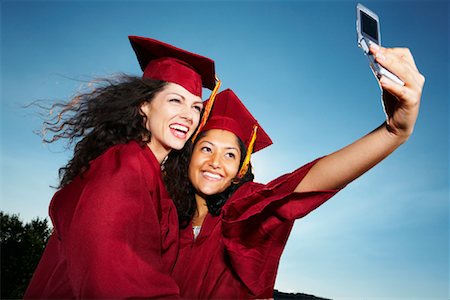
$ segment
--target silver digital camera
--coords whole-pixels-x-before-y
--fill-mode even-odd
[[[385,68],[378,64],[375,60],[374,56],[370,53],[369,48],[370,44],[374,43],[381,46],[380,27],[379,17],[374,12],[370,10],[366,7],[359,3],[358,3],[356,7],[357,14],[356,23],[357,38],[358,46],[363,50],[369,61],[369,64],[375,76],[379,79],[384,76],[397,83],[397,84],[404,85],[404,82],[395,75]]]

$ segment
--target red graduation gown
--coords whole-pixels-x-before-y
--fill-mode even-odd
[[[173,272],[173,276],[180,288],[180,295],[184,298],[194,299],[203,298],[217,299],[272,298],[278,264],[295,219],[303,217],[333,196],[338,190],[298,193],[292,192],[315,162],[312,162],[293,172],[282,176],[265,185],[249,182],[240,187],[224,206],[220,216],[213,216],[209,213],[203,223],[198,238],[194,240],[192,228],[182,229],[180,233],[180,250],[178,259]]]
[[[179,236],[177,212],[163,185],[159,163],[148,147],[142,147],[134,141],[127,144],[113,146],[92,162],[88,171],[81,177],[77,177],[69,184],[55,194],[50,205],[49,213],[54,226],[54,231],[25,294],[24,298],[150,298],[179,297],[179,288],[170,276],[178,252]]]

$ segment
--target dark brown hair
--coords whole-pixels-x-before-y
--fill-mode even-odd
[[[165,165],[170,167],[164,172],[171,176],[164,176],[166,187],[171,197],[177,208],[180,226],[184,228],[188,226],[194,215],[196,209],[195,190],[189,180],[188,172],[189,168],[189,164],[193,149],[196,143],[205,135],[207,131],[199,133],[194,143],[188,142],[181,151],[172,151],[169,155],[168,161]],[[240,180],[233,180],[233,183],[226,189],[220,193],[206,197],[206,201],[209,213],[215,215],[219,215],[226,202],[241,185],[249,181],[253,181],[254,177],[252,170],[251,163],[246,173]],[[241,155],[239,167],[241,167],[246,156],[247,150],[242,140],[237,137]]]
[[[89,168],[89,162],[97,157],[110,147],[119,144],[124,144],[134,139],[142,144],[150,141],[151,133],[146,128],[146,119],[140,110],[141,104],[152,100],[156,94],[165,86],[167,82],[121,74],[111,78],[97,80],[91,83],[92,87],[89,91],[78,94],[67,103],[61,102],[54,104],[49,108],[51,112],[56,111],[54,117],[44,122],[43,133],[44,142],[51,143],[65,138],[69,145],[75,143],[73,156],[65,166],[59,169],[59,189],[71,182],[76,176],[81,175]],[[46,137],[50,132],[51,138]],[[39,105],[40,109],[44,107]]]

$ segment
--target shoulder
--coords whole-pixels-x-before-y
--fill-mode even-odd
[[[131,141],[126,144],[121,144],[113,146],[108,149],[101,155],[97,158],[91,162],[91,166],[90,167],[94,170],[99,168],[104,169],[110,170],[113,172],[122,169],[133,169],[137,170],[141,168],[142,164],[147,163],[148,165],[151,161],[146,159],[149,154],[145,152],[148,151],[145,147],[140,145],[135,141]]]
[[[115,163],[121,162],[122,163],[132,163],[138,161],[138,156],[144,154],[144,149],[135,141],[131,141],[127,143],[115,145],[109,148],[101,155],[96,160],[103,161],[101,160],[116,159],[120,159],[122,160]]]
[[[260,193],[265,189],[266,185],[264,184],[259,183],[251,181],[245,183],[236,190],[227,202],[232,202],[239,201],[239,199],[250,197],[252,195]]]
[[[159,177],[160,171],[149,162],[148,158],[151,154],[150,150],[140,146],[137,142],[129,142],[129,143],[112,146],[90,163],[90,168],[56,193],[53,198],[50,205],[50,214],[55,228],[62,234],[63,228],[68,228],[76,210],[83,211],[83,215],[87,214],[85,208],[89,208],[89,215],[98,218],[107,217],[113,211],[124,213],[125,210],[130,216],[139,211],[143,212],[142,200],[147,201],[147,196],[154,186]]]
[[[253,205],[255,201],[258,202],[261,198],[261,194],[265,187],[265,185],[260,183],[252,182],[246,182],[236,190],[226,202],[223,208],[223,211],[227,212],[231,210],[235,210],[242,211],[248,209],[252,205]]]

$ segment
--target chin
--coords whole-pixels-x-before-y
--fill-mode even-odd
[[[175,142],[174,142],[170,144],[170,148],[176,150],[181,150],[183,148],[186,143],[186,141],[177,141]]]
[[[208,189],[203,189],[202,188],[201,193],[207,196],[211,196],[222,192],[226,189],[218,189],[216,188],[212,189],[206,188]]]
[[[176,145],[171,147],[171,149],[176,150],[181,150],[183,148],[184,144],[182,145]]]

